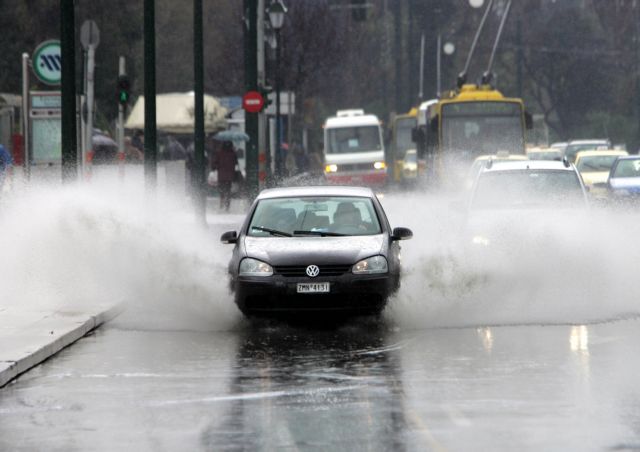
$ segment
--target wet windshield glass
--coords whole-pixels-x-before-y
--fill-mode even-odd
[[[468,102],[443,106],[442,119],[442,131],[443,147],[447,150],[462,154],[468,157],[495,153],[499,151],[506,151],[510,153],[523,153],[524,149],[521,114],[518,104],[502,102]]]
[[[376,126],[363,126],[359,127],[345,127],[327,130],[328,146],[328,153],[346,153],[363,152],[378,151],[382,149],[382,145],[380,137],[380,129]]]
[[[521,171],[502,171],[488,172],[481,175],[478,181],[477,188],[472,204],[472,209],[495,209],[549,206],[550,205],[571,208],[584,207],[584,197],[581,186],[576,174],[572,171],[542,171],[525,170]]]
[[[371,199],[360,197],[297,197],[291,198],[266,199],[259,202],[254,213],[248,229],[248,235],[256,237],[298,235],[311,235],[315,233],[327,232],[331,235],[372,235],[381,233],[381,228]]]
[[[588,156],[586,157],[581,157],[578,161],[576,165],[578,170],[582,172],[599,171],[609,171],[618,156]]]
[[[617,165],[612,176],[617,178],[632,177],[640,177],[640,159],[625,159],[619,161]]]

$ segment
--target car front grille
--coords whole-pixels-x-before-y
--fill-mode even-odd
[[[307,277],[306,271],[307,265],[302,266],[276,266],[274,269],[276,274],[288,277]],[[339,276],[349,272],[351,268],[351,265],[320,265],[319,267],[320,271],[318,277],[329,276]]]

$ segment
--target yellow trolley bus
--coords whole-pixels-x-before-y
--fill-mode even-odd
[[[413,140],[413,131],[417,126],[417,108],[412,108],[408,113],[395,116],[392,122],[391,137],[391,142],[389,148],[390,153],[387,157],[387,162],[388,168],[392,168],[392,180],[395,184],[403,182],[403,169],[405,156],[408,150],[417,148]]]
[[[418,157],[426,161],[428,184],[443,187],[456,185],[464,175],[476,157],[480,155],[502,153],[525,155],[525,130],[531,127],[530,115],[526,113],[522,99],[504,97],[500,92],[488,85],[464,84],[460,89],[446,93],[419,113],[426,116],[418,119],[418,127],[413,137],[417,144]]]

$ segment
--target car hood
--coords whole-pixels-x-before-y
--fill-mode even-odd
[[[325,237],[244,237],[244,255],[264,261],[272,265],[295,265],[324,264],[328,265],[353,264],[362,259],[382,253],[384,243],[384,234],[369,236]]]
[[[640,190],[640,177],[620,177],[616,178],[610,178],[609,183],[612,188],[620,188],[633,189]]]
[[[585,172],[581,173],[583,180],[584,184],[589,186],[598,183],[606,183],[609,175],[608,170],[603,172]]]
[[[503,210],[486,210],[474,212],[467,217],[466,228],[467,239],[505,243],[543,241],[554,231],[579,230],[588,221],[589,215],[587,209],[573,208],[555,210],[547,209]]]

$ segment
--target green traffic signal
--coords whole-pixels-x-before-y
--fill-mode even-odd
[[[129,102],[130,96],[130,83],[129,79],[127,75],[120,75],[118,78],[118,102],[123,105],[125,105]]]

